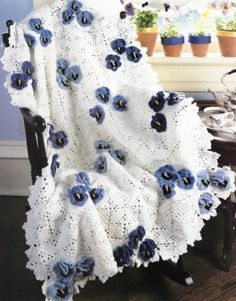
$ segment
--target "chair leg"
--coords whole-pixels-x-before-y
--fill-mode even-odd
[[[220,268],[225,271],[230,271],[231,266],[232,252],[233,235],[234,229],[236,225],[235,212],[236,214],[236,204],[231,202],[231,198],[226,199],[228,200],[223,201],[222,208],[222,212],[224,220],[224,234],[223,251],[223,255],[220,264]]]
[[[168,261],[162,261],[160,262],[161,266],[161,270],[163,274],[172,280],[178,283],[186,286],[190,286],[193,285],[193,279],[191,275],[184,270],[184,266],[183,263],[182,258],[181,256],[179,260],[176,264],[172,262]]]

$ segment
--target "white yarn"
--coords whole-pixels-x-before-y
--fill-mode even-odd
[[[198,201],[202,193],[195,184],[192,190],[186,190],[176,187],[176,195],[168,200],[164,198],[154,175],[156,170],[167,163],[177,169],[188,168],[196,179],[199,171],[217,169],[218,154],[209,151],[212,137],[201,123],[196,106],[189,97],[172,107],[166,104],[162,112],[167,118],[167,131],[158,134],[150,125],[153,112],[147,104],[152,96],[162,89],[156,82],[156,75],[146,61],[145,50],[142,49],[143,58],[137,64],[129,61],[125,54],[121,55],[122,65],[115,73],[106,68],[105,59],[108,54],[115,54],[110,45],[111,41],[121,38],[141,49],[139,42],[135,41],[135,35],[129,19],[121,20],[119,15],[122,8],[118,0],[97,1],[91,0],[82,0],[83,8],[91,12],[95,17],[90,27],[82,28],[75,19],[69,25],[63,25],[61,16],[67,5],[67,0],[57,0],[52,4],[35,11],[22,22],[11,27],[10,47],[6,49],[2,61],[4,68],[8,73],[6,86],[12,98],[12,105],[29,108],[35,114],[39,114],[58,131],[63,130],[68,136],[68,144],[62,149],[54,149],[49,139],[49,125],[44,134],[49,166],[43,169],[42,174],[31,188],[29,202],[31,209],[27,214],[27,221],[24,226],[28,248],[26,252],[29,260],[27,267],[33,270],[37,279],[44,281],[43,292],[47,294],[47,288],[54,276],[52,266],[63,257],[75,263],[85,256],[94,258],[95,264],[94,271],[90,278],[97,276],[103,282],[123,268],[118,268],[112,252],[119,246],[126,244],[130,233],[140,225],[146,229],[145,238],[154,240],[159,249],[150,261],[158,261],[160,257],[165,260],[177,261],[179,256],[187,251],[187,246],[202,238],[200,232],[204,224],[204,220],[216,215],[216,208],[220,203],[218,197],[227,198],[231,192],[235,190],[233,173],[229,168],[224,167],[225,172],[232,182],[228,191],[221,191],[210,186],[207,191],[212,194],[215,201],[213,210],[207,214],[200,214]],[[92,187],[104,188],[104,198],[95,205],[90,198],[83,206],[76,206],[70,203],[67,193],[68,189],[76,184],[75,175],[84,170],[89,176]],[[107,158],[107,173],[101,174],[94,171],[94,163],[98,157],[94,148],[94,141],[104,139],[115,149],[122,149],[127,155],[127,162],[122,166],[107,152],[103,155]],[[71,90],[63,90],[57,85],[56,62],[60,58],[68,59],[71,66],[76,65],[80,66],[83,77],[79,84],[73,83]],[[36,70],[34,76],[38,88],[34,91],[29,80],[27,87],[20,91],[11,86],[11,75],[16,72],[21,72],[21,66],[24,61],[31,61]],[[112,99],[106,104],[100,103],[95,96],[95,90],[103,86],[109,87],[112,97],[121,94],[126,98],[128,110],[124,112],[117,112],[112,106]],[[41,18],[43,27],[53,33],[52,42],[45,48],[41,46],[38,34],[29,29],[28,21],[33,18]],[[98,104],[105,110],[105,119],[101,125],[97,125],[95,119],[89,116],[89,110]],[[54,178],[51,173],[50,164],[54,154],[59,154],[60,166]],[[33,35],[37,42],[34,52],[30,52],[24,38],[25,33]],[[135,250],[131,264],[146,265]],[[76,291],[86,283],[87,279],[75,282]]]

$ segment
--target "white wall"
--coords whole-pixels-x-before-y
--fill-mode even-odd
[[[45,4],[48,4],[54,1],[55,0],[33,0],[34,9],[35,8],[37,8]]]

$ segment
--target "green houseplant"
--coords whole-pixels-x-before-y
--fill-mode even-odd
[[[146,10],[137,10],[134,17],[132,19],[137,28],[137,30],[138,38],[142,46],[143,47],[147,47],[147,53],[150,57],[153,53],[155,48],[158,31],[157,23],[158,19],[158,14],[156,11]]]
[[[233,17],[230,19],[226,20],[221,18],[217,18],[216,20],[216,24],[217,36],[222,56],[231,57],[236,57],[236,12]]]
[[[176,24],[170,23],[166,25],[161,33],[161,43],[163,46],[165,56],[178,57],[180,56],[182,51],[183,45],[185,41],[184,36],[180,34],[178,28]]]

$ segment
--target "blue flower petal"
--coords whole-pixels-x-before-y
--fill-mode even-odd
[[[57,73],[61,74],[65,74],[66,69],[69,67],[69,63],[68,60],[64,59],[58,59],[57,62]]]
[[[69,80],[73,82],[78,83],[81,81],[82,77],[82,75],[80,67],[76,65],[77,66],[72,66],[67,68],[65,71],[65,75],[67,78]]]
[[[135,14],[135,9],[134,5],[130,2],[126,4],[124,8],[125,8],[125,10],[126,14],[130,16],[134,16]]]
[[[210,181],[212,186],[221,190],[229,190],[230,188],[230,179],[225,173],[223,170],[218,170],[218,171],[211,174],[210,177]]]
[[[101,102],[103,103],[107,103],[109,101],[110,95],[110,89],[106,87],[101,87],[97,89],[96,88],[95,94],[96,98]]]
[[[13,75],[12,73],[11,80],[11,86],[16,89],[18,90],[22,90],[27,87],[28,77],[27,75],[19,73],[14,73]]]
[[[68,7],[70,9],[74,12],[76,13],[79,12],[83,5],[82,4],[82,3],[76,0],[73,0],[69,2]]]
[[[124,165],[126,162],[126,153],[122,150],[110,150],[110,152],[109,152],[113,159],[117,161],[119,164]]]
[[[208,171],[204,170],[206,171],[202,171],[198,173],[197,178],[197,185],[200,191],[201,190],[206,190],[208,187],[210,183],[210,176],[208,172]]]
[[[128,246],[127,245],[123,245],[118,247],[114,250],[113,255],[118,266],[119,267],[126,265],[129,265],[130,263],[131,258],[133,254],[133,250]]]
[[[58,75],[57,78],[57,82],[60,88],[64,90],[67,90],[71,88],[71,86],[70,82],[66,76],[62,74],[60,75]]]
[[[122,64],[120,60],[121,60],[120,56],[116,55],[108,55],[106,58],[106,67],[111,70],[115,72],[116,71],[117,71],[119,67],[121,67]]]
[[[166,101],[164,93],[161,91],[159,92],[154,96],[152,96],[151,100],[149,102],[149,107],[156,112],[160,112],[164,107]]]
[[[78,206],[83,206],[86,202],[88,199],[87,188],[83,185],[77,185],[79,186],[75,186],[68,190],[68,196],[71,203],[72,204]]]
[[[94,18],[93,14],[87,11],[79,11],[77,14],[77,20],[80,25],[80,26],[85,27],[89,26],[91,25],[93,20],[94,20]]]
[[[125,98],[121,95],[118,95],[114,97],[113,101],[113,105],[114,109],[120,112],[128,111],[127,110],[127,102]]]
[[[163,114],[159,113],[156,113],[156,115],[152,116],[151,127],[157,131],[158,133],[166,131],[167,127],[167,123],[166,118]]]
[[[62,16],[63,24],[66,25],[70,24],[73,19],[75,18],[74,13],[75,12],[71,9],[68,9],[62,12]]]
[[[177,184],[180,188],[188,190],[192,189],[195,182],[195,179],[190,171],[186,169],[182,169],[178,171],[178,173]]]
[[[27,61],[25,61],[22,65],[22,70],[25,75],[29,77],[27,78],[32,78],[32,76],[35,70],[34,67],[31,62]]]
[[[139,48],[138,48],[134,46],[131,46],[126,49],[126,53],[128,60],[132,62],[137,63],[141,60],[142,56],[142,54]]]
[[[145,234],[145,228],[144,230],[143,226],[139,226],[139,227],[130,233],[128,239],[128,246],[133,249],[137,249],[138,247],[138,243],[144,238]]]
[[[139,250],[139,255],[144,262],[149,261],[153,256],[154,258],[155,252],[157,247],[154,241],[150,239],[145,239],[145,241],[141,243]]]
[[[97,153],[103,153],[101,152],[106,151],[110,149],[110,146],[106,141],[102,140],[97,140],[99,141],[95,141],[94,146],[96,150]]]
[[[77,277],[81,280],[87,277],[92,273],[94,269],[95,263],[94,259],[90,257],[89,257],[82,259],[80,262],[76,263],[75,268],[75,272]]]
[[[121,55],[122,54],[126,51],[126,41],[123,39],[117,39],[111,42],[111,48],[116,52]]]
[[[213,199],[211,194],[206,192],[204,193],[200,196],[199,203],[200,213],[202,214],[206,214],[212,211],[213,207],[214,207],[215,201]]]
[[[99,173],[105,173],[107,170],[107,164],[106,157],[102,155],[100,155],[98,159],[95,161],[94,166],[95,171]]]
[[[68,138],[64,131],[59,131],[57,132],[51,132],[48,140],[52,142],[52,146],[57,149],[61,149],[62,148],[68,144]]]
[[[40,42],[43,47],[47,47],[52,41],[52,37],[53,35],[51,31],[49,30],[43,30],[40,35]]]
[[[156,178],[160,185],[161,184],[170,184],[176,181],[178,176],[176,170],[170,165],[165,165],[156,170],[155,175]]]
[[[33,50],[36,44],[36,40],[35,37],[29,34],[25,34],[24,37],[26,41],[29,48]]]
[[[79,172],[76,176],[76,181],[81,184],[84,184],[88,190],[89,186],[90,188],[90,180],[88,174],[84,172]]]
[[[41,19],[37,18],[33,18],[31,19],[30,19],[28,23],[31,30],[36,32],[37,33],[41,33],[43,29],[42,23]]]
[[[73,263],[66,259],[62,259],[56,263],[53,267],[53,271],[57,276],[58,278],[67,279],[72,279],[73,275],[74,277],[75,269]]]
[[[60,164],[58,160],[59,159],[59,155],[58,154],[54,154],[52,158],[51,169],[51,173],[53,177],[56,175],[57,170],[60,166]]]
[[[100,188],[95,188],[91,189],[89,193],[92,200],[95,205],[104,198],[104,189]]]
[[[179,93],[173,92],[172,93],[171,92],[167,98],[168,105],[171,106],[176,104],[180,102],[184,99],[185,99],[185,95],[183,93]]]
[[[47,288],[47,292],[46,293],[48,298],[50,298],[50,300],[57,301],[66,301],[71,300],[72,295],[73,297],[74,290],[73,286],[70,282],[60,279],[58,280],[56,280],[52,285]]]
[[[95,107],[89,110],[89,112],[90,116],[96,119],[97,123],[98,124],[100,124],[98,125],[102,124],[105,118],[105,113],[102,107],[100,106],[95,106]]]

